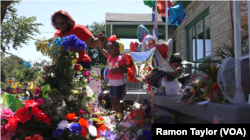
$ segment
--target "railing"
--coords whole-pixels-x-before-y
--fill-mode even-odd
[[[139,83],[134,82],[130,82],[127,80],[128,82],[127,83],[127,90],[130,91],[146,91],[146,89],[143,89],[143,86],[145,86],[144,83],[139,81]],[[127,78],[127,74],[126,76],[125,74],[126,80]]]

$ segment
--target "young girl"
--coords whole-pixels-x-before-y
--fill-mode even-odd
[[[124,108],[123,104],[120,103],[120,100],[124,94],[126,86],[126,82],[125,78],[124,73],[127,73],[126,61],[120,54],[120,49],[119,44],[116,40],[116,36],[114,35],[107,40],[109,41],[107,45],[107,51],[104,49],[103,44],[104,40],[102,39],[100,39],[100,41],[99,48],[102,54],[106,57],[108,61],[107,62],[108,71],[107,78],[109,79],[110,89],[110,94],[112,107],[113,111],[114,111],[118,112],[117,119],[120,122],[123,118],[123,114]],[[101,36],[98,36],[98,38],[102,38]]]

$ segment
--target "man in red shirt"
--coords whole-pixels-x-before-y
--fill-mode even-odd
[[[66,11],[61,10],[56,12],[52,15],[51,21],[52,19],[52,24],[57,31],[56,32],[54,36],[56,37],[57,36],[62,37],[67,36],[73,34],[77,35],[76,36],[87,44],[87,46],[95,48],[94,47],[99,47],[99,39],[94,37],[90,31],[84,26],[79,24],[75,24],[75,22],[72,18]],[[80,53],[78,58],[77,61],[78,64],[82,65],[82,67],[87,69],[91,69],[91,61],[90,57],[86,54],[86,49],[84,52]],[[104,39],[101,32],[99,35],[101,35],[103,39]]]

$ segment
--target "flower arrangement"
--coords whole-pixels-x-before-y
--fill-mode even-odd
[[[183,74],[185,66],[182,62],[184,60],[180,57],[177,56],[180,54],[176,53],[173,53],[170,59],[169,64],[171,66],[174,71],[174,72],[164,77],[165,81],[166,81],[170,82],[175,80],[184,76]]]
[[[205,87],[208,83],[208,77],[201,73],[193,74],[189,81],[187,81],[186,86],[184,89],[183,97],[180,99],[184,101],[184,103],[190,104],[197,101],[202,101],[206,100],[206,94],[204,90],[204,85]]]
[[[42,113],[44,112],[38,108],[39,102],[35,102],[34,100],[28,100],[24,102],[25,106],[21,108],[20,108],[14,113],[8,109],[4,110],[5,109],[2,109],[1,114],[1,118],[4,123],[1,127],[1,131],[3,129],[5,135],[6,133],[7,132],[13,132],[11,133],[15,135],[11,138],[26,139],[26,134],[29,134],[33,132],[38,131],[44,126],[50,127],[51,125],[51,121],[50,117],[46,114]],[[40,125],[40,127],[36,127],[36,123]],[[32,129],[32,130],[30,129],[31,127]],[[8,120],[7,122],[5,121]]]
[[[53,131],[53,137],[59,137],[59,138],[64,134],[62,133],[66,133],[74,135],[81,135],[81,137],[83,137],[87,139],[90,137],[98,138],[99,137],[99,133],[100,131],[104,131],[107,129],[109,129],[104,124],[103,118],[99,117],[97,118],[93,118],[94,121],[92,122],[89,120],[83,119],[84,115],[79,112],[80,114],[78,118],[75,114],[76,113],[70,113],[65,116],[66,120],[62,120],[57,126],[57,129]],[[98,122],[100,123],[97,123]]]
[[[57,138],[70,140],[71,139],[77,140],[78,139],[87,139],[85,134],[91,134],[87,129],[83,129],[83,124],[89,123],[93,118],[92,114],[99,111],[91,104],[96,96],[92,90],[86,85],[92,80],[97,80],[101,77],[90,70],[84,68],[80,65],[76,64],[77,53],[84,51],[87,47],[85,43],[79,39],[74,35],[71,35],[64,38],[56,37],[48,39],[39,40],[35,43],[38,51],[40,51],[45,55],[52,57],[53,63],[43,68],[43,70],[38,72],[36,82],[30,81],[25,81],[21,84],[24,92],[29,91],[29,95],[21,98],[25,104],[24,107],[18,109],[14,114],[7,110],[3,110],[1,115],[9,116],[8,121],[4,120],[7,123],[3,126],[7,132],[13,132],[12,138],[23,139],[53,139]],[[99,127],[88,125],[89,129],[94,130],[100,128]],[[93,137],[100,135],[96,132]],[[75,113],[80,116],[76,118]],[[15,84],[16,88],[19,85]]]

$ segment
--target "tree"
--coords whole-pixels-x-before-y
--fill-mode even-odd
[[[29,17],[22,16],[20,17],[17,16],[17,9],[14,8],[15,5],[20,3],[20,1],[13,1],[7,8],[6,13],[4,19],[2,23],[1,29],[1,49],[4,53],[6,50],[6,48],[10,49],[10,45],[12,44],[12,47],[17,50],[18,47],[22,47],[23,44],[27,44],[31,39],[34,40],[33,36],[37,33],[39,33],[39,31],[38,27],[42,25],[41,23],[35,23],[36,19],[36,17],[35,16]]]
[[[11,73],[11,77],[15,77],[17,82],[18,80],[21,83],[25,81],[31,81],[35,80],[35,79],[38,74],[38,72],[33,69],[26,68],[24,65],[24,60],[21,58],[17,56],[12,54],[13,55],[6,57],[2,52],[1,57],[1,82],[5,83],[5,80],[10,77],[10,73]],[[42,64],[43,63],[39,64],[42,65]]]
[[[88,47],[86,51],[87,53],[90,57],[92,61],[92,66],[99,65],[99,64],[104,65],[108,64],[107,63],[107,60],[102,54],[99,49],[100,48],[92,48]],[[101,32],[105,35],[106,35],[106,31],[105,24],[104,22],[98,23],[100,22],[93,22],[92,25],[88,25],[86,26],[91,32],[95,37],[97,37],[96,34],[99,34]],[[107,43],[105,40],[104,44],[104,48],[106,49],[106,45]],[[97,57],[95,56],[98,55]]]

